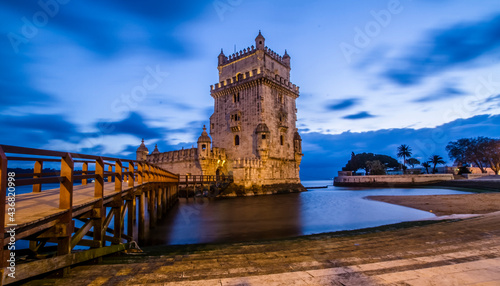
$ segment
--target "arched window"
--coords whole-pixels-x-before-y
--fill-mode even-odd
[[[282,135],[280,135],[280,145],[284,145],[284,136]]]
[[[235,146],[239,146],[240,144],[240,140],[239,135],[236,135],[234,138],[234,142]]]
[[[201,148],[202,146],[202,150],[205,150],[206,149],[206,145],[204,144],[202,144]]]
[[[233,102],[235,103],[240,101],[240,96],[239,92],[234,94],[233,95]]]

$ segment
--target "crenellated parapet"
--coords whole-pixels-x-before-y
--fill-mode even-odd
[[[277,74],[275,74],[271,71],[266,69],[264,70],[255,69],[253,70],[242,73],[240,78],[235,77],[229,78],[214,85],[211,85],[211,93],[214,98],[225,94],[223,91],[231,89],[237,87],[241,89],[245,87],[244,85],[254,83],[257,81],[264,81],[268,83],[274,84],[291,92],[299,96],[299,87]]]
[[[197,159],[198,154],[198,150],[195,148],[191,148],[189,149],[185,149],[173,151],[165,152],[157,154],[152,154],[147,156],[147,161],[151,163],[168,163],[179,162],[189,160],[193,160]]]
[[[147,162],[152,163],[173,163],[193,160],[198,160],[198,148],[189,148],[191,149],[186,149],[171,151],[155,154],[151,154],[147,156]],[[221,148],[214,147],[211,151],[208,156],[203,159],[211,160],[227,160],[226,155],[225,149]]]
[[[245,49],[239,51],[228,56],[227,57],[222,54],[224,56],[220,57],[223,59],[220,61],[219,62],[219,66],[229,64],[240,59],[248,56],[254,54],[257,50],[253,45],[252,46]]]
[[[223,66],[234,62],[252,55],[259,51],[252,44],[252,46],[239,51],[228,56],[225,56],[222,51],[219,57],[219,66]],[[290,67],[289,55],[286,53],[282,56],[266,46],[263,50],[265,54],[266,54],[278,62],[286,66]]]

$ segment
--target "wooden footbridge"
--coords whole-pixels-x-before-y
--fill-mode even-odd
[[[68,271],[71,265],[98,258],[102,256],[134,247],[136,238],[140,241],[145,238],[146,227],[154,227],[157,220],[172,206],[178,201],[178,192],[179,176],[147,163],[124,159],[0,145],[0,196],[3,201],[0,205],[0,223],[3,231],[0,236],[3,246],[0,253],[0,258],[2,269],[2,284],[9,284],[38,275],[57,270],[63,273]],[[34,164],[33,173],[21,174],[6,169],[13,164],[30,164]],[[56,172],[42,172],[44,165],[60,164],[60,169]],[[16,195],[16,188],[21,186],[32,186],[32,192]],[[58,188],[42,190],[43,184],[59,184]],[[26,249],[18,249],[22,241],[25,241]]]

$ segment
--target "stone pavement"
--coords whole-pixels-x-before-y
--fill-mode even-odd
[[[27,285],[233,285],[500,285],[500,211],[471,218],[441,221],[414,222],[363,230],[316,235],[290,239],[260,242],[147,248],[143,255],[124,255],[105,258],[102,264],[77,266],[64,278],[48,278],[30,281]]]

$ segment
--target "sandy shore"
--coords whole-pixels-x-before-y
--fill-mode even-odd
[[[477,194],[451,195],[436,195],[414,196],[369,196],[368,199],[394,204],[400,205],[417,209],[434,213],[438,216],[457,214],[484,214],[497,211],[500,211],[500,193],[481,193]]]
[[[500,176],[489,176],[473,180],[459,180],[443,182],[432,185],[438,187],[447,187],[467,191],[489,191],[484,193],[467,194],[459,195],[440,195],[418,196],[369,196],[368,199],[409,207],[425,211],[431,212],[439,216],[457,214],[484,214],[492,212],[500,211]]]

